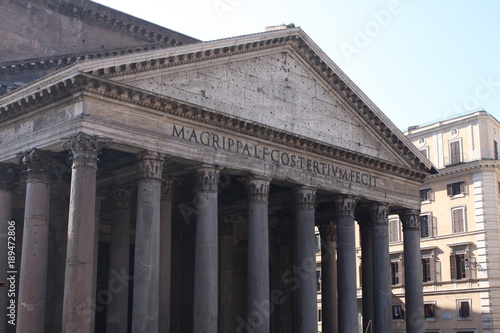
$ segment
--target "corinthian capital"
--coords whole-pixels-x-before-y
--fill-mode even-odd
[[[196,177],[196,183],[198,191],[209,192],[217,192],[219,180],[220,172],[221,168],[217,166],[203,164],[203,165],[194,168],[195,173]]]
[[[389,206],[384,204],[375,204],[371,206],[372,222],[374,226],[379,225],[388,226],[388,216]]]
[[[138,154],[136,163],[138,175],[140,180],[150,179],[162,180],[163,167],[165,159],[165,156],[157,152],[143,151]]]
[[[118,188],[113,188],[112,192],[112,197],[113,209],[122,210],[129,210],[131,209],[132,199],[131,201],[132,193],[132,189],[128,187],[116,187]]]
[[[341,195],[343,196],[335,197],[334,202],[336,207],[337,215],[340,217],[349,217],[354,218],[354,214],[356,205],[358,199],[352,196],[346,195]]]
[[[86,134],[82,132],[80,132],[68,138],[70,139],[62,143],[63,149],[70,149],[72,153],[73,168],[81,166],[88,166],[92,167],[97,168],[98,156],[100,152],[103,148],[108,148],[110,144],[110,139],[100,139],[99,136]]]
[[[269,198],[269,193],[271,178],[263,176],[252,176],[250,177],[240,178],[239,180],[244,183],[247,190],[248,196],[249,201],[260,201],[267,202]]]
[[[336,224],[332,222],[328,222],[328,223],[321,224],[319,225],[320,235],[321,239],[325,241],[336,241]]]
[[[300,210],[314,210],[316,201],[316,188],[306,186],[302,186],[294,189],[294,193],[296,208]]]
[[[173,177],[170,176],[163,179],[162,180],[161,195],[161,199],[164,201],[172,201],[173,198],[173,194],[175,186],[180,183],[180,179]]]
[[[18,157],[23,166],[25,167],[25,171],[27,175],[27,181],[34,182],[40,182],[49,183],[50,179],[50,158],[47,153],[41,150],[34,148],[35,149],[26,150],[19,154],[18,153]]]
[[[399,214],[403,224],[403,231],[415,229],[419,231],[421,226],[420,219],[420,214],[418,210],[406,210],[403,214]]]

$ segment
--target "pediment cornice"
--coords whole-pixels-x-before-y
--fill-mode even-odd
[[[422,182],[429,172],[428,168],[415,157],[413,159],[413,169],[403,166],[328,144],[316,140],[228,114],[171,98],[90,74],[82,73],[25,96],[13,103],[6,105],[0,105],[0,121],[6,121],[47,106],[52,103],[69,98],[78,98],[82,94],[107,98],[165,113],[201,124],[205,124],[253,137],[339,161],[404,178],[415,181]]]
[[[390,147],[412,168],[419,168],[422,162],[431,173],[437,172],[430,162],[419,157],[418,151],[413,145],[387,118],[323,52],[309,38],[300,28],[269,33],[250,35],[240,39],[229,39],[209,42],[198,45],[188,45],[166,55],[157,57],[152,57],[142,60],[102,67],[86,71],[91,74],[110,79],[118,76],[137,75],[143,72],[178,66],[188,65],[197,62],[213,61],[217,59],[230,58],[248,53],[261,53],[267,50],[288,48],[300,57],[368,126]]]

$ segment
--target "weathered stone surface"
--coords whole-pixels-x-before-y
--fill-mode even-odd
[[[233,61],[218,65],[171,73],[166,73],[161,71],[148,73],[150,77],[138,80],[126,79],[127,83],[145,89],[231,114],[319,140],[337,146],[393,161],[394,159],[350,111],[346,108],[319,82],[290,54],[282,52],[249,59]]]
[[[152,35],[139,32],[137,28],[146,30],[156,34],[165,36],[180,43],[189,43],[197,40],[187,36],[111,9],[90,1],[66,0],[22,1],[7,0],[0,3],[0,10],[3,14],[0,25],[3,35],[0,45],[0,63],[14,60],[43,57],[49,57],[54,55],[114,48],[125,46],[140,45],[147,42],[151,43],[157,41]],[[122,22],[130,25],[122,28]]]

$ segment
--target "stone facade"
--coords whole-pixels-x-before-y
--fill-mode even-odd
[[[20,152],[34,151],[49,158],[43,183],[33,183],[28,165],[26,183],[19,181],[14,195],[11,188],[2,189],[7,212],[19,207],[18,214],[6,214],[5,220],[15,219],[18,230],[24,228],[23,240],[29,237],[32,212],[43,211],[45,225],[67,234],[65,245],[43,245],[43,253],[53,266],[51,254],[65,262],[64,272],[48,270],[42,263],[29,268],[50,281],[60,281],[61,293],[46,294],[46,303],[57,305],[43,316],[18,306],[17,320],[40,331],[89,332],[119,331],[146,332],[276,332],[296,327],[298,333],[317,330],[315,226],[323,228],[330,258],[324,265],[330,276],[324,313],[335,318],[322,332],[358,332],[356,283],[355,220],[368,212],[368,222],[378,225],[378,237],[366,251],[388,255],[387,225],[383,221],[388,207],[402,216],[413,216],[420,205],[418,189],[434,168],[376,107],[298,27],[204,43],[191,44],[77,63],[15,90],[0,99],[0,162],[3,167],[16,163]],[[422,332],[422,286],[418,273],[405,295],[413,301],[406,311],[416,319],[408,328],[409,333]],[[411,223],[405,231],[407,269],[420,271],[420,249]],[[66,189],[60,193],[66,199],[54,205],[68,223],[65,231],[60,216],[53,218],[51,191],[35,201],[30,194],[43,186]],[[30,282],[23,266],[17,278],[21,287]],[[24,244],[22,254],[40,251],[31,242]],[[373,307],[386,301],[380,293],[374,293]],[[374,321],[383,324],[385,314],[374,311]],[[14,201],[24,199],[24,206]]]

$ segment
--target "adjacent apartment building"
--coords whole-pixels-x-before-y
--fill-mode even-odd
[[[426,125],[410,127],[405,134],[416,146],[439,170],[439,174],[429,176],[420,190],[421,201],[421,248],[424,291],[424,311],[427,333],[487,333],[500,331],[500,266],[499,231],[500,165],[498,147],[500,140],[500,122],[491,115],[481,110]],[[390,238],[391,280],[393,295],[393,332],[404,332],[405,321],[412,319],[405,316],[404,287],[405,283],[401,221],[397,217],[389,220]]]

